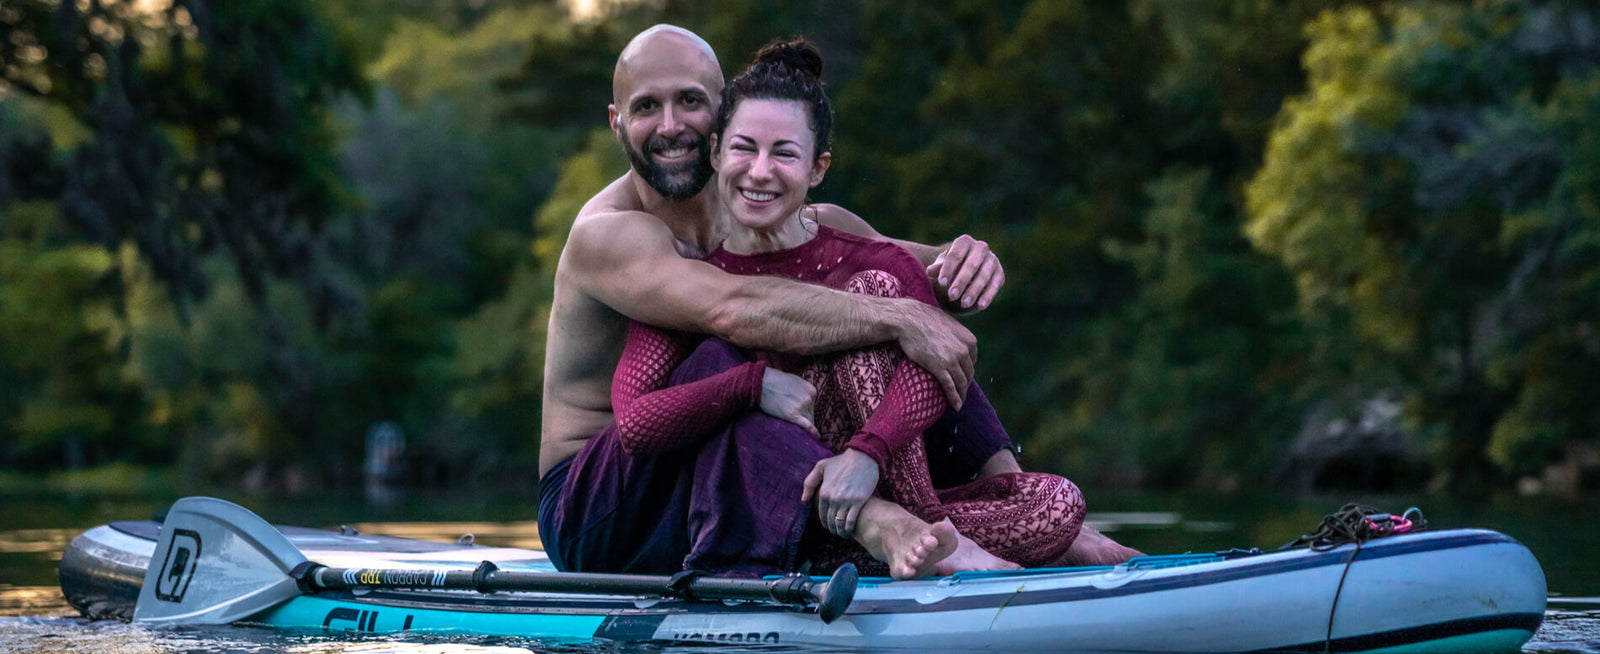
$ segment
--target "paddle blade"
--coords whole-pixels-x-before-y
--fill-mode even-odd
[[[817,600],[819,616],[824,623],[831,623],[844,614],[853,600],[858,583],[858,571],[852,563],[845,563],[831,576],[830,580],[814,590]]]
[[[173,504],[164,522],[134,610],[134,622],[153,624],[225,624],[244,619],[298,595],[300,591],[288,572],[306,557],[273,526],[241,506],[216,498],[188,497]]]

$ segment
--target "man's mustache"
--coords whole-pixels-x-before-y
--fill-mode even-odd
[[[653,135],[644,142],[644,151],[653,154],[663,150],[675,147],[689,147],[697,150],[703,148],[706,141],[703,137],[692,133],[687,133],[670,139],[660,135]]]

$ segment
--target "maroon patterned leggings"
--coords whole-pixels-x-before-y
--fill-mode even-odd
[[[936,491],[931,481],[924,439],[918,438],[894,453],[887,468],[881,471],[877,494],[930,523],[949,518],[958,531],[992,554],[1028,568],[1060,565],[1081,528],[1086,506],[1077,485],[1061,476],[1043,473],[1013,473],[985,477],[957,487]],[[895,370],[904,356],[897,346],[891,343],[838,354],[811,358],[798,374],[818,388],[814,420],[824,446],[841,454],[852,437],[879,406]],[[882,574],[887,568],[853,543],[830,537],[817,537],[805,546],[813,562],[828,569],[847,561],[855,563],[867,574]],[[854,275],[845,288],[851,292],[882,296],[902,296],[895,276],[871,269]]]

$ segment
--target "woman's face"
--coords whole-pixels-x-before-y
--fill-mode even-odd
[[[716,144],[713,154],[713,163],[718,172],[717,182],[720,199],[739,223],[747,228],[764,232],[778,231],[787,220],[793,220],[805,200],[808,189],[820,183],[831,159],[830,153],[814,154],[815,140],[809,127],[806,106],[799,101],[746,99],[740,102]]]

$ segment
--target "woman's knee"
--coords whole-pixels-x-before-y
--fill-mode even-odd
[[[751,361],[748,357],[734,345],[724,340],[716,338],[706,338],[673,373],[670,383],[677,385],[700,380]]]
[[[858,272],[851,276],[844,287],[847,292],[880,297],[900,297],[904,295],[899,279],[886,271],[873,269]]]
[[[1086,514],[1083,496],[1077,486],[1072,481],[1058,477],[1060,485],[1055,487],[1048,509],[1043,516],[1037,538],[1051,542],[1051,549],[1060,549],[1062,557],[1081,531]]]
[[[1086,513],[1084,499],[1078,487],[1070,480],[1052,473],[1012,473],[1018,483],[1016,503],[1033,508],[1025,512],[1027,516],[1013,525],[1014,533],[1020,542],[1028,543],[1030,548],[1059,549],[1064,551],[1080,530]]]

